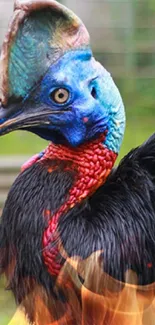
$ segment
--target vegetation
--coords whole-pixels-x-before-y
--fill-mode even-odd
[[[122,148],[120,153],[119,158],[123,157],[130,149],[135,147],[139,145],[149,137],[155,130],[155,115],[151,114],[151,110],[145,111],[143,107],[144,104],[141,103],[141,111],[139,106],[137,109],[133,107],[129,110],[128,108],[127,115],[126,130]],[[41,139],[35,135],[25,132],[18,131],[0,138],[0,149],[1,155],[25,155],[30,156],[34,154],[43,150],[48,145],[47,141]]]
[[[119,159],[125,155],[130,149],[139,145],[145,140],[154,132],[155,128],[155,118],[152,118],[151,113],[147,116],[138,116],[139,114],[136,109],[132,109],[133,114],[128,113],[127,122],[127,126],[125,135],[124,140],[120,154]],[[22,132],[15,132],[14,134],[8,135],[2,138],[0,138],[0,142],[1,154],[22,154],[31,155],[35,153],[40,151],[47,146],[47,141],[41,140],[36,136]],[[9,291],[4,292],[4,284],[2,281],[0,292],[0,325],[7,325],[15,311],[15,306],[14,301]]]
[[[154,90],[155,68],[154,40],[155,28],[154,20],[155,0],[142,1],[130,0],[123,2],[107,1],[109,8],[110,15],[114,15],[114,19],[110,21],[106,29],[104,24],[103,17],[101,22],[100,31],[92,32],[93,46],[98,58],[112,73],[117,80],[115,80],[120,90],[125,104],[127,115],[127,125],[124,140],[118,161],[131,149],[139,145],[149,137],[155,130],[155,107]],[[25,155],[30,156],[41,151],[47,146],[47,142],[32,134],[18,131],[4,137],[0,138],[0,155]],[[0,325],[7,325],[15,310],[13,299],[8,291],[4,295],[4,284],[1,280],[0,287]],[[94,7],[98,6],[100,12],[103,8],[101,7],[102,2],[94,2]],[[95,48],[98,35],[100,35],[98,44],[101,48]],[[125,16],[126,25],[123,29],[123,19]],[[103,40],[101,43],[101,35],[103,35]],[[107,10],[107,3],[104,9]],[[91,12],[90,19],[93,16]],[[90,15],[87,10],[86,14]],[[97,24],[98,18],[95,19]],[[0,0],[0,4],[4,2]],[[65,0],[60,2],[65,3]],[[93,8],[91,3],[90,8]]]
[[[126,102],[125,98],[129,97],[127,104],[127,125],[124,139],[121,151],[119,156],[119,160],[132,148],[137,146],[147,139],[154,132],[155,128],[155,114],[153,114],[153,101],[150,101],[150,106],[145,98],[145,97],[141,96],[141,102],[139,99],[139,103],[135,109],[133,104],[135,100],[138,104],[137,98],[132,96],[126,96],[125,92],[123,93],[124,101]],[[47,146],[47,141],[42,140],[38,137],[32,134],[18,131],[4,137],[0,137],[0,141],[1,155],[17,155],[21,154],[31,156],[31,155],[41,151]],[[1,284],[0,295],[0,325],[7,325],[15,311],[15,306],[14,301],[9,291],[4,292],[4,283],[2,280]]]

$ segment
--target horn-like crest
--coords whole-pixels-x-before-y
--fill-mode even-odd
[[[17,98],[26,96],[26,94],[30,91],[46,72],[51,65],[67,51],[82,48],[86,48],[89,44],[89,35],[82,21],[71,11],[56,1],[52,0],[16,0],[14,9],[14,13],[5,39],[2,48],[0,60],[0,99],[3,105],[7,104],[9,98],[13,96]]]

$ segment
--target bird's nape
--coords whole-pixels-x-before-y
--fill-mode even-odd
[[[90,50],[88,33],[82,22],[70,11],[52,0],[44,4],[40,1],[17,3],[15,9],[15,13],[5,42],[2,48],[1,61],[0,97],[1,101],[0,118],[0,135],[10,132],[15,129],[26,129],[37,134],[46,139],[58,144],[66,144],[75,147],[99,136],[107,130],[107,136],[105,140],[105,144],[108,148],[116,153],[119,152],[124,133],[125,123],[125,116],[123,103],[120,94],[109,73],[93,58],[91,48]]]
[[[89,43],[89,35],[84,25],[78,17],[68,9],[54,0],[16,0],[13,18],[5,41],[3,45],[0,63],[0,135],[19,129],[30,131],[51,142],[47,148],[25,165],[10,190],[2,215],[0,229],[0,272],[6,274],[8,286],[12,291],[20,308],[11,324],[20,325],[30,323],[36,325],[96,325],[154,325],[155,311],[154,293],[155,271],[154,261],[155,249],[155,222],[155,179],[154,174],[155,136],[142,146],[129,153],[120,164],[118,168],[112,169],[120,149],[125,127],[125,115],[123,103],[119,92],[109,73],[94,59]]]
[[[58,61],[49,68],[47,72],[38,83],[25,98],[17,100],[10,98],[7,106],[0,109],[0,135],[10,132],[14,129],[26,129],[37,134],[46,139],[58,144],[67,144],[76,147],[81,144],[92,139],[96,138],[107,131],[107,135],[105,143],[109,149],[118,154],[124,133],[125,121],[125,115],[122,100],[118,90],[113,81],[109,73],[93,58],[91,50],[77,50],[68,52],[61,57]],[[72,72],[74,69],[74,75]]]

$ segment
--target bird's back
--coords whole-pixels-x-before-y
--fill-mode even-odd
[[[52,242],[52,246],[57,246],[57,240],[62,241],[59,245],[59,253],[56,257],[61,267],[58,275],[51,275],[44,262],[43,253],[43,234],[47,228],[49,219],[64,203],[67,198],[75,180],[76,174],[73,170],[69,170],[64,161],[59,162],[54,160],[39,161],[21,173],[13,185],[8,196],[3,212],[1,224],[1,246],[3,254],[1,256],[1,269],[5,271],[18,304],[24,304],[29,313],[29,317],[33,322],[35,313],[34,308],[39,309],[31,302],[38,297],[40,311],[46,307],[47,316],[44,312],[45,325],[52,315],[52,321],[59,319],[58,324],[81,324],[82,317],[86,317],[85,324],[93,324],[90,319],[97,317],[93,305],[97,308],[106,305],[106,311],[104,316],[97,324],[104,324],[104,317],[110,317],[107,313],[109,308],[105,299],[107,292],[116,295],[122,291],[126,282],[136,286],[136,291],[141,290],[145,292],[147,287],[149,298],[155,278],[155,266],[154,262],[155,244],[155,205],[154,201],[155,191],[154,185],[155,167],[155,134],[145,144],[129,153],[115,170],[111,173],[106,182],[92,195],[68,210],[60,218],[58,224],[58,237]],[[83,299],[87,301],[86,305],[85,316],[82,304]],[[44,324],[41,311],[39,325]],[[108,325],[117,324],[109,319]],[[91,302],[88,306],[89,296]]]

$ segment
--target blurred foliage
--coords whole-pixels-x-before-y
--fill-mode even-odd
[[[134,0],[118,1],[104,1],[108,15],[110,11],[110,14],[113,18],[106,29],[102,18],[104,42],[101,42],[102,25],[100,31],[96,30],[91,34],[94,38],[93,46],[97,58],[107,69],[111,71],[116,83],[120,90],[126,108],[127,118],[127,125],[124,140],[119,158],[120,159],[132,148],[137,146],[147,139],[155,131],[155,89],[155,44],[154,40],[155,30],[155,0],[143,0],[138,1]],[[47,142],[32,134],[18,131],[4,137],[0,138],[0,155],[24,154],[31,155],[40,151],[47,146]],[[6,325],[15,309],[13,299],[8,291],[4,295],[4,284],[2,280],[0,287],[0,325]],[[97,38],[99,38],[98,44],[103,43],[104,52],[95,46]],[[94,0],[94,6],[98,6],[100,12],[100,7],[103,2]],[[90,6],[92,9],[92,1],[88,1],[88,7],[85,15],[89,16],[88,13]],[[65,0],[60,2],[73,5],[74,1]],[[122,20],[124,23],[124,15],[126,23],[123,28]],[[80,2],[79,6],[84,6],[84,2]],[[4,2],[4,0],[0,0],[0,4]],[[96,23],[99,17],[95,17]],[[89,17],[92,19],[92,12]]]
[[[112,74],[120,90],[125,105],[127,116],[127,128],[121,153],[121,156],[133,147],[141,143],[154,131],[155,111],[154,97],[155,73],[155,45],[154,41],[155,29],[154,17],[155,11],[155,0],[144,0],[140,1],[136,0],[117,1],[113,0],[97,1],[98,0],[90,1],[88,6],[87,2],[67,0],[60,1],[77,12],[87,24],[90,30],[93,49],[96,57]],[[16,132],[0,139],[0,154],[26,154],[31,155],[41,150],[46,147],[47,142],[38,138],[37,136],[23,132]],[[100,11],[104,9],[104,21]],[[0,4],[4,2],[4,0],[0,0]],[[13,0],[6,2],[11,4]],[[91,14],[95,12],[95,16]],[[3,18],[1,24],[3,25]]]
[[[137,146],[147,139],[150,135],[154,133],[155,127],[155,118],[152,116],[151,111],[143,109],[143,114],[140,118],[137,108],[133,108],[133,114],[129,110],[127,113],[127,117],[126,130],[123,143],[120,154],[119,158],[121,159],[124,155],[128,153],[130,149]],[[21,132],[17,131],[0,139],[1,155],[9,155],[22,154],[31,156],[32,155],[43,150],[47,146],[48,142],[40,139],[36,135],[28,134],[24,133],[26,132]]]
[[[13,316],[16,310],[16,308],[14,300],[12,295],[10,291],[5,290],[4,288],[6,285],[4,278],[2,278],[0,282],[0,325],[7,325]],[[23,324],[18,324],[21,325]]]

